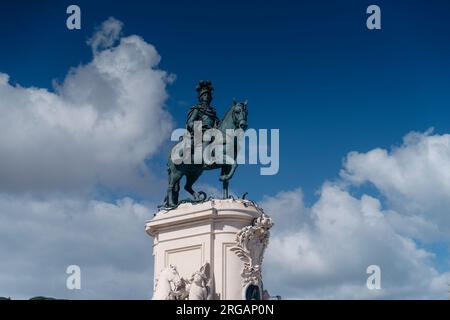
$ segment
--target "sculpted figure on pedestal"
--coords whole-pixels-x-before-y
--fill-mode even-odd
[[[191,277],[187,280],[179,276],[176,266],[171,265],[168,267],[162,270],[157,280],[156,289],[152,300],[209,300],[213,299],[213,293],[212,282],[210,274],[210,267],[209,263],[205,263],[199,271],[194,272]]]
[[[264,252],[268,244],[270,234],[269,230],[273,225],[272,219],[263,213],[257,218],[256,218],[251,226],[246,226],[237,233],[236,238],[236,245],[231,248],[244,263],[244,266],[241,274],[243,286],[247,288],[247,291],[245,295],[247,299],[261,299],[262,285],[261,267],[263,259]]]
[[[189,300],[208,300],[212,299],[212,292],[210,284],[210,267],[209,263],[207,263],[201,267],[201,269],[193,274],[190,280]]]
[[[172,300],[172,294],[175,290],[182,283],[182,279],[179,275],[176,266],[171,265],[161,271],[156,281],[155,287],[155,291],[153,296],[153,300]]]

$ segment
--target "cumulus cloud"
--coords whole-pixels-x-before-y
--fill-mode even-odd
[[[173,79],[171,75],[158,68],[160,57],[155,48],[138,36],[119,37],[122,24],[113,18],[105,22],[89,41],[94,51],[93,61],[70,70],[63,82],[56,85],[53,92],[43,88],[31,87],[27,88],[10,84],[8,75],[0,73],[0,105],[2,134],[0,138],[0,191],[9,192],[47,190],[78,190],[99,184],[111,188],[119,187],[143,191],[150,186],[150,174],[144,163],[145,159],[154,155],[168,136],[172,127],[172,120],[164,105],[167,98],[166,87]]]
[[[93,61],[70,70],[64,80],[52,89],[11,85],[8,74],[0,73],[0,126],[2,130],[0,142],[0,295],[18,299],[41,295],[59,298],[82,299],[147,299],[151,297],[153,283],[151,241],[144,231],[143,225],[152,213],[148,208],[154,208],[155,204],[145,205],[130,198],[100,201],[94,199],[99,187],[145,194],[155,181],[144,162],[157,153],[170,134],[173,120],[164,107],[167,98],[166,87],[174,77],[158,67],[160,57],[155,48],[138,36],[121,37],[122,22],[110,18],[98,29],[89,42],[93,50]],[[66,267],[77,264],[81,269],[81,290],[66,290]]]
[[[104,21],[99,29],[99,31],[95,32],[93,36],[87,42],[91,47],[94,53],[104,49],[112,47],[119,38],[121,34],[123,26],[122,22],[112,17],[111,17]]]
[[[365,153],[352,152],[348,155],[341,173],[342,178],[346,181],[357,186],[367,183],[374,185],[388,201],[390,207],[402,213],[402,217],[396,216],[397,225],[403,229],[409,228],[411,232],[422,240],[431,240],[450,235],[450,135],[433,135],[431,130],[424,133],[413,132],[405,136],[402,146],[395,147],[390,151],[383,149],[375,149]]]
[[[151,240],[144,232],[143,222],[151,216],[148,207],[138,203],[129,198],[120,199],[114,202],[108,202],[66,197],[41,200],[28,196],[16,196],[0,195],[0,239],[0,296],[10,296],[14,299],[28,299],[34,296],[49,296],[58,298],[79,299],[149,299],[152,293],[153,275]],[[66,285],[66,270],[69,265],[78,265],[81,269],[81,290],[67,290]]]
[[[333,183],[327,182],[322,186],[318,200],[310,207],[304,206],[302,193],[299,189],[264,198],[262,205],[275,221],[265,263],[265,286],[274,294],[280,294],[287,298],[437,298],[446,299],[450,272],[440,272],[436,264],[436,255],[449,255],[445,252],[433,252],[420,245],[419,239],[430,243],[441,242],[448,243],[448,207],[450,160],[450,135],[433,135],[427,133],[410,133],[405,137],[403,145],[390,151],[377,149],[364,153],[351,152],[346,159],[341,173],[342,179]],[[368,290],[366,286],[366,268],[370,265],[379,265],[382,272],[382,290]],[[366,182],[371,182],[388,201],[383,201],[364,193],[358,197],[350,193]]]

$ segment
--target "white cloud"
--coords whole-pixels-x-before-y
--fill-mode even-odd
[[[396,217],[397,225],[404,229],[412,223],[414,227],[410,230],[414,236],[423,240],[430,240],[450,234],[450,135],[432,135],[431,130],[425,133],[411,133],[406,136],[401,146],[393,148],[390,152],[383,149],[375,149],[365,153],[352,152],[347,157],[340,175],[348,182],[357,186],[367,182],[373,184],[387,200],[390,206],[395,210],[402,213],[401,218],[403,222],[399,221],[401,217]]]
[[[319,198],[311,207],[305,207],[301,190],[280,193],[273,197],[266,197],[262,205],[274,217],[275,225],[266,260],[266,286],[274,293],[294,298],[446,298],[450,276],[450,272],[439,272],[444,266],[437,266],[437,260],[445,261],[449,254],[443,249],[433,252],[420,245],[421,241],[430,244],[437,243],[449,245],[450,223],[450,135],[434,135],[429,131],[425,133],[411,133],[406,136],[402,145],[391,150],[375,149],[365,153],[352,152],[348,154],[341,172],[342,179],[334,183],[325,183],[322,187]],[[366,267],[373,264],[380,265],[382,272],[382,291],[371,291],[366,288]],[[365,183],[371,183],[383,196],[384,209],[380,200],[366,194],[359,197],[352,195],[351,191],[362,192],[361,186]]]
[[[303,207],[301,191],[289,192],[282,192],[274,197],[266,198],[262,205],[268,213],[274,217],[275,224],[266,256],[264,268],[265,286],[273,294],[279,294],[286,298],[368,299],[375,298],[446,298],[447,283],[450,279],[450,273],[440,274],[433,265],[433,254],[417,247],[413,240],[397,233],[387,217],[390,213],[382,210],[379,200],[365,194],[360,198],[354,197],[337,185],[326,183],[322,188],[319,200],[310,208]],[[366,283],[368,276],[365,269],[370,265],[379,265],[382,273],[382,290],[378,291],[367,290]]]
[[[0,195],[0,239],[0,296],[10,296],[14,299],[27,299],[40,295],[72,299],[147,299],[151,297],[153,285],[151,239],[144,231],[144,222],[151,217],[151,212],[144,206],[128,198],[121,199],[113,203],[75,198],[56,198],[41,200],[28,196],[14,196]],[[66,268],[73,264],[81,266],[81,290],[67,290],[66,285]]]
[[[55,86],[55,93],[41,88],[26,88],[9,84],[7,74],[0,74],[0,125],[2,132],[0,139],[0,191],[9,192],[33,191],[61,191],[87,189],[99,183],[110,188],[120,187],[142,191],[149,188],[151,177],[143,161],[157,152],[169,135],[173,121],[164,106],[167,95],[165,88],[173,77],[157,67],[161,58],[154,47],[137,36],[119,38],[122,23],[110,18],[93,37],[90,42],[94,50],[93,60],[70,71],[63,82]],[[118,46],[111,47],[118,40]]]
[[[300,188],[292,191],[281,192],[274,196],[266,196],[263,198],[262,205],[265,211],[269,213],[273,220],[276,221],[276,226],[275,230],[279,233],[285,233],[295,231],[302,225],[310,221],[310,210],[305,207],[303,200],[303,193]]]
[[[121,34],[123,26],[122,22],[112,17],[111,17],[102,23],[101,28],[88,40],[88,44],[92,47],[93,52],[95,53],[101,50],[112,47],[119,38]]]
[[[70,70],[62,83],[56,84],[53,92],[46,89],[33,87],[28,88],[9,84],[9,75],[0,73],[0,125],[2,131],[0,145],[0,295],[26,299],[39,295],[73,299],[129,298],[146,299],[151,297],[153,285],[151,239],[144,233],[144,222],[153,215],[147,208],[155,205],[145,206],[129,198],[108,202],[93,199],[99,185],[114,190],[136,191],[145,194],[155,182],[144,161],[159,152],[162,144],[169,137],[173,120],[164,107],[167,97],[166,86],[173,80],[173,76],[158,68],[160,57],[155,48],[138,36],[120,37],[122,24],[110,17],[89,41],[93,51],[93,61]],[[66,267],[73,264],[81,266],[82,290],[66,290]]]

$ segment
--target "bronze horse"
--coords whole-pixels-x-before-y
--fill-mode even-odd
[[[225,154],[231,148],[233,148],[233,158],[221,163],[214,163],[206,164],[203,160],[201,164],[185,163],[175,164],[172,160],[172,153],[175,145],[171,150],[167,164],[168,170],[168,187],[167,194],[162,207],[169,209],[177,207],[180,203],[178,199],[180,187],[180,181],[183,176],[187,177],[184,189],[194,198],[186,201],[193,202],[200,202],[206,200],[206,194],[202,191],[197,192],[193,190],[192,186],[198,179],[205,170],[221,169],[221,174],[219,179],[223,185],[223,197],[228,199],[228,189],[229,181],[233,176],[237,167],[237,162],[236,160],[241,140],[238,135],[232,137],[233,143],[227,143],[228,139],[223,138],[223,149]],[[221,132],[223,137],[227,137],[229,129],[238,130],[242,133],[247,129],[247,117],[248,113],[247,106],[247,101],[243,102],[236,102],[234,101],[220,123],[217,129]],[[206,146],[202,145],[202,152]]]

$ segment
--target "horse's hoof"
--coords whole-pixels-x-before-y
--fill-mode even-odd
[[[198,193],[201,195],[201,199],[202,201],[206,200],[207,196],[205,192],[201,191]]]
[[[200,202],[205,200],[206,198],[207,197],[205,192],[201,191],[200,192],[196,192],[194,196],[195,201]]]

